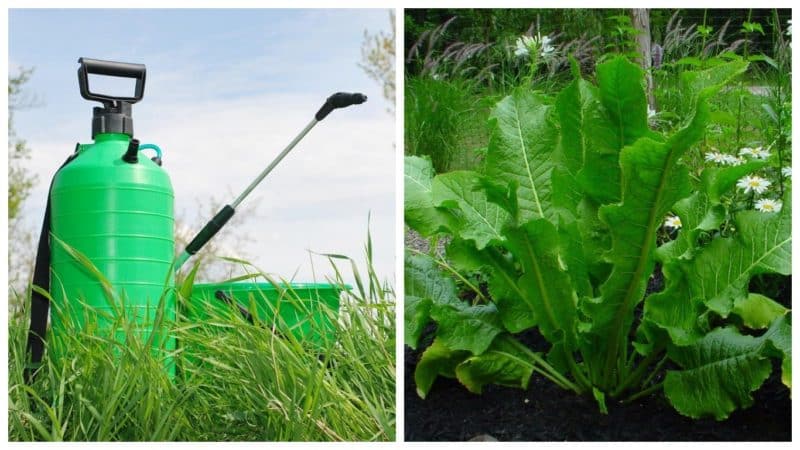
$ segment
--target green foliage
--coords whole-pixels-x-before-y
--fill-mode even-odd
[[[297,340],[292,333],[281,332],[281,324],[249,323],[235,306],[207,309],[206,319],[188,321],[184,309],[176,319],[154,324],[165,327],[180,344],[171,352],[152,335],[147,336],[123,315],[116,316],[108,327],[97,327],[90,319],[83,328],[71,328],[55,340],[50,335],[44,359],[32,383],[26,383],[23,373],[26,366],[27,309],[9,318],[9,440],[18,441],[393,441],[395,437],[395,306],[392,290],[379,282],[371,263],[371,241],[367,238],[367,271],[360,271],[350,258],[329,255],[335,273],[331,282],[346,290],[342,275],[334,260],[343,260],[351,265],[355,287],[343,295],[338,317],[331,317],[337,342],[322,349]],[[195,270],[176,288],[169,288],[170,294],[180,295],[182,307],[188,305]],[[97,318],[101,314],[85,303],[80,309],[62,312]],[[288,289],[283,300],[300,308],[308,301],[294,297]],[[241,260],[250,277],[274,281]],[[52,345],[57,342],[63,350],[58,358],[53,355]],[[178,369],[172,376],[168,369],[173,360]]]
[[[725,418],[735,409],[750,406],[750,393],[761,385],[771,371],[769,357],[782,361],[785,381],[791,357],[786,337],[790,316],[770,300],[749,292],[749,280],[759,274],[790,274],[791,210],[787,189],[780,213],[745,212],[732,199],[737,179],[765,167],[760,161],[722,169],[710,167],[695,178],[685,162],[703,139],[713,114],[710,101],[723,87],[746,70],[748,63],[736,60],[684,75],[690,112],[677,131],[665,135],[649,129],[641,68],[618,55],[597,66],[597,85],[577,78],[553,98],[520,89],[498,102],[490,116],[491,136],[484,163],[479,170],[435,175],[428,160],[407,156],[406,166],[413,169],[414,188],[407,199],[408,225],[425,236],[448,235],[447,263],[422,254],[406,257],[408,344],[416,348],[424,326],[431,321],[437,324],[436,338],[418,367],[418,393],[426,396],[437,374],[456,378],[474,393],[491,382],[524,388],[534,372],[573,392],[594,396],[603,411],[608,401],[630,399],[662,389],[681,414]],[[491,299],[471,306],[458,299],[452,271],[461,279],[477,272],[485,280]],[[526,348],[513,335],[535,326],[551,345],[545,357]],[[674,240],[660,241],[664,219],[671,212],[684,224]],[[647,297],[644,292],[658,262],[664,270],[665,290]],[[669,359],[679,367],[661,381],[663,362]],[[745,334],[752,328],[770,329],[759,339]],[[747,376],[735,381],[740,368]]]

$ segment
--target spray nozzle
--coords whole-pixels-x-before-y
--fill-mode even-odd
[[[127,151],[122,155],[122,160],[130,164],[138,163],[139,139],[131,139]]]
[[[339,92],[330,96],[316,114],[315,117],[318,122],[322,120],[333,110],[364,103],[367,99],[366,95],[359,93],[351,93]]]

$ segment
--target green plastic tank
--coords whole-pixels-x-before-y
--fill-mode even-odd
[[[160,159],[153,160],[139,154],[138,141],[132,138],[131,104],[141,98],[145,66],[129,65],[108,66],[109,62],[83,59],[79,75],[82,96],[104,102],[104,108],[94,108],[92,135],[94,143],[78,145],[78,156],[55,175],[51,191],[51,292],[53,307],[51,324],[56,356],[66,350],[58,347],[58,337],[75,329],[82,330],[96,321],[99,333],[124,340],[125,332],[119,319],[123,316],[143,342],[155,334],[152,346],[174,350],[174,339],[167,336],[166,327],[160,320],[170,322],[175,320],[175,301],[172,286],[174,282],[171,267],[174,256],[174,193],[169,177],[160,166]],[[141,87],[137,81],[137,98],[121,99],[92,94],[85,85],[86,72],[108,74],[109,71],[127,76],[141,76]],[[174,364],[168,358],[167,367],[174,373]],[[161,301],[164,307],[155,324]]]
[[[186,314],[190,322],[203,321],[214,315],[245,312],[250,314],[254,322],[268,326],[273,326],[282,333],[290,333],[298,340],[315,348],[322,349],[336,341],[335,331],[340,303],[341,288],[337,285],[316,283],[296,283],[275,285],[263,282],[223,283],[196,284],[193,288]],[[218,291],[236,304],[231,305],[221,298]],[[237,311],[240,305],[245,311]]]

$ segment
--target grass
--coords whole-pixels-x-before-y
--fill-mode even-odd
[[[411,77],[406,80],[405,115],[405,155],[429,155],[437,173],[461,169],[474,169],[480,160],[476,150],[488,144],[488,134],[485,124],[488,117],[488,110],[474,93],[470,83],[457,80],[438,80],[428,77]]]
[[[393,441],[395,436],[394,292],[379,282],[371,263],[371,245],[368,238],[366,277],[348,257],[356,287],[343,296],[338,318],[330,311],[337,342],[322,348],[297,340],[291,333],[281,332],[280,324],[250,323],[234,308],[212,308],[202,320],[189,322],[180,314],[175,322],[162,322],[179,344],[174,350],[157,341],[152,347],[137,334],[135,325],[118,316],[113,327],[123,331],[124,337],[113,337],[90,326],[66,331],[57,342],[66,349],[58,359],[46,356],[31,385],[24,378],[27,320],[26,308],[9,318],[9,441]],[[345,285],[337,261],[341,256],[329,257],[335,273],[332,283],[343,289]],[[169,294],[179,296],[193,284],[190,276]],[[278,283],[246,264],[250,277]],[[169,361],[176,361],[176,375],[169,375]],[[284,301],[292,301],[292,291],[286,290]]]

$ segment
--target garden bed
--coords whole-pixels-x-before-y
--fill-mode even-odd
[[[628,405],[609,404],[609,415],[601,415],[593,399],[574,395],[558,388],[551,382],[538,376],[533,376],[527,391],[493,385],[487,386],[482,395],[472,394],[455,380],[439,378],[425,401],[417,396],[413,380],[413,372],[421,353],[405,347],[405,441],[462,441],[489,436],[501,441],[791,441],[791,402],[788,389],[781,384],[777,368],[762,388],[754,394],[755,403],[751,408],[734,412],[729,419],[719,422],[712,419],[692,420],[677,413],[662,395],[654,395]]]

